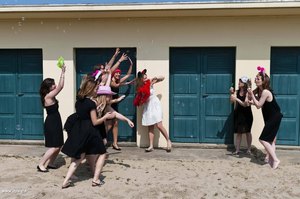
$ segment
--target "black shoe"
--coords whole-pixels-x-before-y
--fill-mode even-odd
[[[48,164],[47,169],[59,169],[55,166],[53,166],[49,165]]]
[[[154,148],[150,148],[150,147],[144,150],[146,151],[144,152],[148,152],[146,153],[151,152],[155,149]]]
[[[43,173],[48,172],[49,172],[48,169],[44,170],[42,170],[39,166],[38,164],[37,169],[39,172],[45,172]]]
[[[121,151],[121,148],[117,147],[113,144],[112,143],[112,148],[118,151]]]

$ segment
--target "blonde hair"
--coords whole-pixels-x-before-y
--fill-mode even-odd
[[[106,100],[106,95],[98,95],[98,96],[91,98],[96,102],[97,108],[97,113],[98,117],[102,117],[102,115],[107,105]]]

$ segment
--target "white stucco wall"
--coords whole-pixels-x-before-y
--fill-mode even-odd
[[[75,81],[74,48],[83,48],[98,47],[102,48],[137,47],[137,71],[148,68],[148,76],[164,75],[166,79],[155,86],[156,94],[162,96],[161,100],[164,116],[163,123],[168,131],[169,127],[169,47],[236,47],[236,86],[240,76],[247,75],[254,80],[257,65],[264,65],[270,72],[270,50],[272,46],[300,46],[299,34],[300,30],[300,16],[263,16],[241,17],[180,17],[158,18],[105,18],[101,19],[83,18],[79,18],[57,19],[36,19],[24,18],[7,20],[3,19],[0,22],[0,41],[2,49],[39,48],[43,49],[43,62],[44,78],[53,77],[58,81],[60,72],[56,65],[56,61],[59,56],[63,56],[66,60],[67,70],[65,87],[58,97],[60,104],[60,111],[64,123],[67,116],[74,111],[75,95]],[[261,147],[257,140],[263,126],[261,112],[253,108],[254,116],[254,122],[252,130],[254,146]],[[141,112],[139,108],[137,118],[137,146],[145,146],[149,143],[146,129],[141,126]],[[158,141],[158,146],[165,146],[166,142],[161,134]]]

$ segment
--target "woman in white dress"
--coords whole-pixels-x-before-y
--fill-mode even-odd
[[[167,143],[167,147],[166,151],[171,152],[172,143],[167,132],[162,123],[162,119],[163,115],[160,101],[154,92],[153,85],[164,80],[164,77],[155,77],[151,79],[148,79],[146,74],[147,70],[145,68],[142,72],[138,72],[138,76],[136,82],[136,96],[134,100],[134,105],[137,106],[143,105],[142,124],[144,126],[148,126],[149,140],[150,146],[144,151],[148,152],[152,152],[154,149],[153,143],[154,141],[154,127],[156,126],[166,139]]]

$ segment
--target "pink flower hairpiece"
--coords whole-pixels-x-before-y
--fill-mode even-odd
[[[95,81],[98,79],[101,74],[101,71],[100,70],[96,70],[92,75],[94,78],[95,76]]]
[[[258,71],[264,74],[265,74],[265,68],[260,66],[258,66],[257,69]]]

